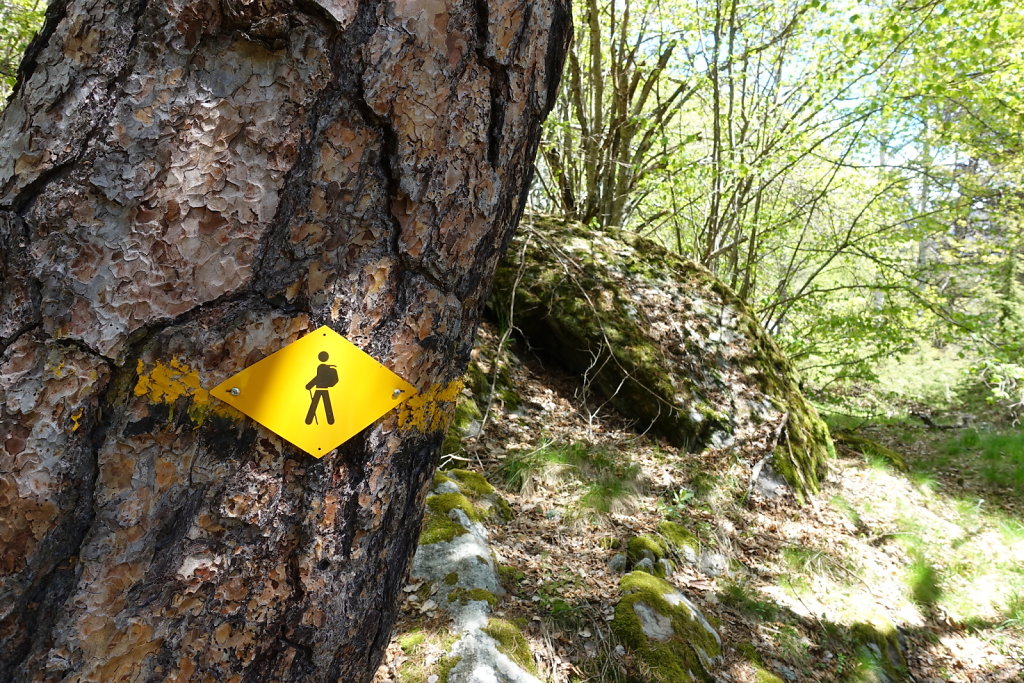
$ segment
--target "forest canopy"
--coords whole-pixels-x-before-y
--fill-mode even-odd
[[[754,307],[763,323],[817,386],[876,379],[881,360],[924,347],[941,349],[991,397],[1016,410],[1022,399],[1021,201],[1021,129],[1024,125],[1024,10],[1013,0],[839,2],[736,0],[650,2],[585,0],[575,4],[576,38],[555,112],[548,120],[539,181],[532,196],[534,209],[650,235],[712,269]]]

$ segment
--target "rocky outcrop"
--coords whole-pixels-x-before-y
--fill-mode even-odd
[[[506,519],[510,513],[507,504],[481,475],[463,469],[437,473],[426,501],[427,512],[410,576],[430,593],[429,604],[450,614],[456,640],[438,666],[437,680],[447,683],[537,683],[533,658],[525,639],[518,627],[509,621],[492,617],[491,611],[504,591],[500,583],[483,521]]]
[[[742,441],[774,444],[773,464],[799,495],[816,490],[826,459],[835,453],[828,430],[799,390],[791,365],[748,308],[728,287],[705,269],[641,237],[608,232],[552,219],[526,219],[497,275],[491,306],[497,320],[514,325],[535,352],[578,375],[596,401],[609,403],[623,415],[634,420],[639,431],[652,430],[676,445],[696,452],[708,447],[730,447]]]

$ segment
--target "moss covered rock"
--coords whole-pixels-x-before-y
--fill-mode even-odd
[[[873,671],[874,676],[864,678],[881,682],[907,680],[907,663],[898,631],[894,623],[886,617],[877,615],[871,621],[855,623],[851,628],[851,632],[862,654],[862,658],[870,662],[869,670]]]
[[[419,541],[420,545],[449,541],[456,536],[466,532],[465,525],[460,524],[459,517],[451,515],[453,510],[460,510],[469,521],[478,523],[482,521],[507,521],[512,518],[513,512],[507,501],[479,474],[468,470],[454,469],[435,473],[431,492],[426,501],[426,511]]]
[[[644,534],[631,537],[627,543],[627,556],[631,562],[638,562],[645,558],[649,559],[653,562],[664,558],[666,554],[665,550],[659,539],[649,534]]]
[[[629,538],[625,558],[625,565],[631,569],[648,573],[664,579],[674,568],[674,564],[667,556],[667,550],[660,539],[650,534],[643,534]]]
[[[646,679],[660,683],[682,683],[711,680],[711,671],[721,655],[721,642],[717,633],[695,606],[668,582],[643,572],[632,572],[621,579],[620,586],[624,595],[616,607],[611,626],[615,635],[650,674]]]
[[[456,469],[437,472],[426,500],[426,513],[418,547],[410,574],[412,580],[423,582],[416,594],[420,602],[450,615],[452,640],[445,648],[447,652],[434,667],[411,665],[409,680],[428,680],[431,670],[440,683],[469,683],[473,681],[492,680],[501,683],[540,683],[533,673],[533,658],[524,635],[510,622],[491,618],[491,613],[504,595],[495,558],[488,541],[488,531],[483,522],[510,518],[510,507],[482,475],[468,470]],[[415,643],[405,642],[414,652]]]
[[[507,411],[515,411],[521,407],[523,400],[519,394],[513,372],[519,362],[513,340],[507,339],[502,344],[502,339],[487,327],[481,327],[478,331],[476,344],[472,352],[465,377],[467,389],[482,410],[492,403]]]
[[[524,334],[532,350],[585,379],[596,400],[608,401],[623,415],[635,420],[639,429],[653,429],[678,446],[697,451],[710,445],[723,446],[737,438],[778,439],[774,464],[799,494],[816,489],[825,461],[834,451],[827,428],[798,389],[793,368],[747,307],[727,286],[705,269],[639,236],[606,232],[552,219],[533,218],[525,220],[507,259],[498,271],[491,306],[499,320],[506,319]]]
[[[657,530],[666,543],[676,550],[687,548],[695,550],[698,546],[696,536],[682,525],[669,521],[665,520],[658,523]]]
[[[485,633],[496,641],[498,650],[524,669],[533,674],[537,673],[536,665],[528,643],[519,627],[507,620],[492,618],[482,630]]]

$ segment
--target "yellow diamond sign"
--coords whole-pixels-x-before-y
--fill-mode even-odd
[[[353,344],[327,326],[323,326],[243,370],[213,389],[210,394],[226,402],[316,458],[322,457],[416,393],[413,387]]]

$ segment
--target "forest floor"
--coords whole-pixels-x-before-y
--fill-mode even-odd
[[[687,595],[719,630],[725,651],[714,676],[723,681],[869,681],[893,678],[926,682],[1024,681],[1024,495],[1016,481],[993,476],[993,458],[955,444],[973,444],[959,432],[901,419],[836,433],[839,454],[818,494],[802,506],[791,496],[768,499],[751,490],[749,474],[758,454],[715,451],[690,455],[638,434],[614,415],[587,409],[576,383],[531,359],[509,364],[518,405],[491,404],[481,433],[463,441],[464,452],[441,465],[480,470],[509,502],[515,514],[510,522],[488,526],[506,590],[494,614],[522,626],[544,681],[644,681],[637,664],[612,636],[608,626],[619,597],[619,575],[608,564],[633,534],[656,533],[657,523],[667,519],[686,526],[699,539],[698,561],[678,559],[669,580]],[[446,618],[416,586],[408,586],[393,639],[376,681],[433,682],[432,667],[451,641]]]

